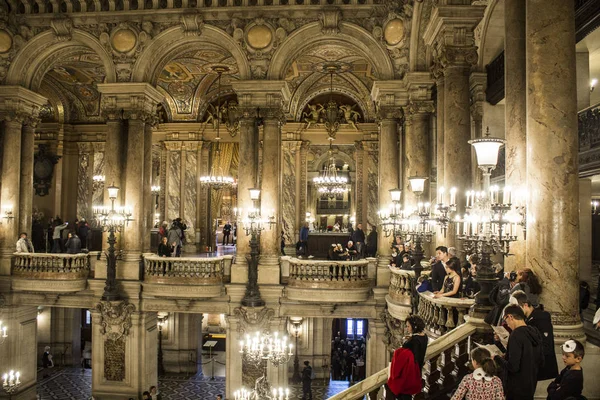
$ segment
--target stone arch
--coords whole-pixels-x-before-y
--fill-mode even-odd
[[[341,21],[338,34],[324,34],[321,30],[321,25],[317,22],[306,25],[292,33],[279,47],[272,58],[267,75],[267,79],[274,80],[284,79],[289,65],[301,54],[307,49],[324,40],[329,40],[350,47],[358,52],[373,65],[377,66],[378,79],[385,80],[393,79],[394,73],[393,66],[386,49],[369,33],[364,29],[354,24]]]
[[[334,152],[334,158],[348,164],[350,172],[356,172],[356,163],[354,159],[347,154],[339,150]],[[315,158],[312,162],[312,167],[311,171],[321,171],[323,167],[329,160],[329,155],[327,151],[324,151],[320,156]],[[333,144],[334,148],[339,146],[334,145]]]
[[[81,51],[91,51],[99,57],[106,74],[105,81],[109,83],[116,82],[116,70],[111,56],[97,39],[92,34],[73,28],[70,40],[60,41],[51,29],[36,36],[26,44],[16,56],[9,68],[6,81],[8,85],[20,85],[34,91],[38,90],[45,74],[52,66],[56,62],[66,55]]]
[[[485,66],[488,64],[502,52],[504,48],[504,1],[491,0],[485,12],[483,20],[480,23],[480,33],[477,70],[481,71],[485,71]]]
[[[183,28],[179,26],[170,28],[160,33],[156,37],[146,48],[136,62],[132,75],[132,81],[137,82],[149,82],[153,84],[159,68],[165,63],[165,59],[174,53],[178,49],[184,49],[192,45],[206,43],[218,46],[229,52],[235,60],[238,68],[241,79],[250,79],[250,69],[247,59],[233,38],[223,31],[215,27],[208,25],[204,25],[201,35],[197,36],[185,35]]]

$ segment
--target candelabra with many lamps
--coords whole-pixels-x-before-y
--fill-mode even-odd
[[[246,235],[250,236],[250,255],[247,259],[248,265],[248,281],[244,297],[241,302],[245,307],[261,307],[265,305],[264,301],[261,297],[258,285],[259,244],[258,239],[261,233],[267,226],[269,230],[276,224],[274,212],[267,218],[262,218],[258,203],[260,196],[260,189],[249,188],[250,198],[253,202],[253,207],[248,210],[245,217],[243,216],[244,208],[235,208],[234,213],[238,223],[244,230]]]
[[[292,325],[291,332],[295,338],[295,343],[296,351],[294,357],[293,372],[292,381],[297,383],[301,382],[298,351],[298,340],[301,332],[302,318],[300,317],[293,317],[290,319]]]
[[[457,217],[455,223],[457,239],[461,241],[466,254],[477,254],[480,258],[480,262],[477,267],[476,279],[481,286],[481,290],[477,295],[472,311],[475,315],[484,315],[492,306],[489,300],[489,294],[497,280],[497,275],[492,266],[491,256],[498,253],[507,256],[510,251],[510,243],[518,240],[517,232],[519,225],[526,234],[526,217],[525,196],[521,190],[513,194],[511,188],[507,187],[502,189],[497,186],[490,186],[491,172],[496,168],[499,149],[505,143],[504,139],[489,136],[489,127],[484,137],[468,141],[476,150],[478,167],[481,169],[483,177],[483,190],[479,191],[469,190],[466,194],[466,213],[463,218]]]
[[[109,232],[108,241],[109,246],[106,254],[107,260],[107,277],[102,300],[107,301],[115,301],[120,299],[119,291],[116,280],[116,269],[117,257],[115,249],[116,239],[115,233],[122,231],[127,224],[131,221],[131,210],[126,207],[121,207],[115,208],[115,201],[118,195],[119,188],[113,184],[107,188],[109,197],[111,201],[111,207],[99,206],[95,206],[93,210],[97,222],[104,232]]]
[[[254,389],[251,392],[245,389],[241,389],[234,393],[234,399],[270,400],[288,400],[289,396],[289,390],[281,388],[277,389],[271,388],[267,378],[267,364],[270,363],[277,367],[288,362],[293,354],[292,350],[293,345],[288,343],[286,336],[280,337],[276,331],[273,335],[257,332],[252,336],[246,334],[246,340],[240,342],[240,353],[244,361],[253,364],[258,368],[262,368],[263,372],[262,376],[256,380]],[[240,397],[235,397],[236,392]]]
[[[10,370],[8,373],[4,373],[2,377],[3,381],[2,385],[3,389],[6,393],[10,395],[17,391],[21,384],[20,377],[21,375],[19,371]]]
[[[329,137],[329,148],[328,152],[329,156],[328,162],[321,174],[313,179],[313,185],[318,189],[319,194],[328,196],[329,198],[333,198],[337,195],[343,194],[348,192],[348,179],[344,176],[338,175],[335,160],[333,153],[332,143],[333,139]]]
[[[159,346],[158,349],[158,361],[157,359],[158,367],[158,375],[161,376],[165,374],[162,343],[163,337],[163,330],[167,323],[168,318],[168,314],[164,315],[160,314],[157,319],[158,337]]]

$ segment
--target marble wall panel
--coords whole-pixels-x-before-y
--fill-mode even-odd
[[[180,216],[180,177],[180,167],[181,153],[177,151],[170,151],[168,159],[168,189],[167,214],[167,221],[170,221]]]
[[[184,187],[184,218],[187,224],[190,234],[195,231],[197,223],[196,222],[196,209],[197,205],[196,200],[197,182],[196,178],[197,172],[197,154],[189,150],[186,154],[186,164]]]
[[[282,179],[283,184],[282,197],[282,227],[286,244],[294,244],[296,240],[296,231],[300,228],[296,226],[296,199],[297,195],[296,190],[296,143],[283,143],[282,172],[283,170]]]
[[[78,176],[77,203],[77,217],[82,218],[90,219],[90,206],[89,202],[90,194],[90,178],[89,180],[90,157],[90,153],[84,153],[79,155]]]
[[[93,168],[93,175],[105,175],[104,170],[104,152],[98,152],[94,153]],[[102,187],[98,190],[94,191],[93,196],[92,205],[99,204],[103,204],[104,200],[104,191]],[[107,184],[110,185],[110,183]]]
[[[370,226],[376,226],[378,221],[377,216],[377,212],[379,208],[378,191],[378,151],[376,142],[369,145],[367,160],[367,171],[368,175],[367,188],[367,223]],[[366,226],[363,220],[363,229],[367,230],[367,225]]]

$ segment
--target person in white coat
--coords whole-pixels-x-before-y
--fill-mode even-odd
[[[16,252],[19,253],[34,253],[34,249],[32,244],[30,240],[28,239],[27,234],[24,232],[20,234],[20,238],[18,240],[16,244]]]

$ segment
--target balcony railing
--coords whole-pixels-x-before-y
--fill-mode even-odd
[[[87,285],[87,281],[90,271],[90,254],[62,254],[40,253],[14,253],[12,265],[12,289],[18,291],[51,292],[63,293],[80,291],[85,289]]]
[[[414,396],[414,400],[419,400],[443,398],[448,398],[448,394],[456,387],[462,378],[469,370],[467,365],[471,347],[471,336],[477,332],[477,328],[471,324],[465,324],[428,344],[422,375],[424,386],[422,392]],[[365,395],[371,395],[370,398],[382,398],[382,388],[387,383],[389,366],[368,377],[364,380],[333,396],[328,400],[362,400]]]
[[[144,258],[144,294],[149,296],[189,298],[194,297],[216,297],[221,295],[225,273],[230,267],[233,256],[187,258],[179,257],[161,257],[148,253]]]
[[[431,337],[438,337],[452,330],[465,322],[464,317],[467,315],[470,308],[474,303],[474,299],[467,299],[444,297],[434,298],[432,292],[424,292],[420,294],[420,299],[418,307],[418,313],[424,321],[426,325],[427,334]]]
[[[368,298],[375,280],[376,268],[376,258],[370,258],[354,261],[305,260],[296,258],[284,257],[283,262],[288,264],[289,271],[288,284],[286,290],[288,299],[304,301],[323,301],[350,302],[363,301]]]
[[[415,271],[404,270],[390,266],[389,268],[391,272],[389,291],[389,296],[392,301],[397,304],[410,304],[412,295],[415,277]]]

